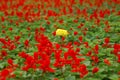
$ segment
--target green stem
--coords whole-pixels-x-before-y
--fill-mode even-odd
[[[45,80],[45,75],[44,77],[45,73],[44,70],[41,75],[41,76],[43,79],[44,80]]]
[[[63,67],[65,67],[64,65],[61,69],[61,75],[64,79],[65,80],[65,78],[64,74],[65,70],[63,72]]]

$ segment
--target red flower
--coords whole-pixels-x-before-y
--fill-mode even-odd
[[[96,46],[95,44],[95,50],[98,51],[99,49],[98,43]]]
[[[114,44],[113,48],[114,48],[113,52],[116,56],[118,53],[119,51],[120,53],[120,44]]]
[[[2,50],[1,52],[2,56],[7,56],[7,51],[6,50]]]
[[[118,71],[118,75],[120,75],[120,71]]]
[[[16,36],[14,37],[15,41],[15,42],[19,41],[20,37],[21,36]]]
[[[80,46],[80,43],[76,41],[74,41],[74,45]]]
[[[56,35],[56,31],[55,31],[52,33],[54,37]]]
[[[87,56],[91,56],[92,52],[93,51],[89,51],[86,55]]]
[[[99,61],[99,58],[96,56],[92,56],[91,59],[96,63],[100,62]]]
[[[63,42],[65,39],[65,37],[60,38],[62,39]]]
[[[79,69],[80,73],[80,77],[82,78],[89,73],[88,72],[86,65],[82,64],[81,64]]]
[[[93,74],[98,72],[99,70],[99,68],[98,67],[94,67],[92,71]]]
[[[74,23],[77,23],[79,21],[77,20],[73,20]]]
[[[47,14],[48,18],[50,16],[56,16],[58,14],[52,10],[48,10],[48,16]]]
[[[82,43],[83,38],[81,35],[79,38],[80,43],[81,41]]]
[[[85,47],[88,48],[89,48],[88,42],[84,42]]]
[[[80,5],[82,5],[84,0],[79,0]]]
[[[59,23],[62,24],[63,22],[63,20],[59,20]]]
[[[114,49],[116,49],[120,51],[120,44],[114,44]]]
[[[97,54],[98,54],[99,46],[97,45],[99,44],[95,45],[94,49],[94,53]]]
[[[80,78],[82,78],[86,75],[88,74],[88,70],[85,71],[81,73],[83,74],[80,74]]]
[[[38,52],[34,52],[34,59],[38,60],[39,54]]]
[[[7,32],[4,30],[2,30],[2,33],[5,34]]]
[[[23,58],[27,58],[28,56],[28,54],[24,52],[20,52],[18,55]]]
[[[53,80],[60,80],[58,78],[54,78]]]
[[[108,65],[111,65],[110,61],[106,58],[105,60],[104,58],[104,63]]]
[[[117,54],[117,58],[118,58],[117,62],[120,63],[120,54]]]
[[[10,27],[9,30],[12,31],[14,29]]]
[[[0,77],[6,77],[10,74],[9,70],[5,69],[1,71]]]
[[[67,13],[66,8],[65,6],[62,10],[65,16]]]
[[[76,48],[76,52],[80,52],[80,48]]]
[[[101,10],[100,9],[99,16],[102,18],[104,18],[105,14],[105,11]]]
[[[110,40],[109,36],[108,38],[107,36],[104,40],[105,44],[108,44]]]
[[[7,60],[8,64],[13,65],[13,60],[11,59],[9,59]]]
[[[55,45],[56,49],[60,49],[60,44],[57,44]]]
[[[45,28],[41,27],[40,26],[40,31],[44,32],[45,30]]]
[[[45,22],[49,25],[50,25],[50,21]]]
[[[25,47],[28,47],[29,45],[29,40],[25,40],[24,43]]]
[[[29,27],[27,27],[28,32],[30,30],[32,29]]]
[[[20,12],[17,11],[16,14],[18,17],[22,17],[23,16],[23,12],[22,11]]]
[[[28,66],[24,66],[23,68],[22,66],[22,70],[27,71],[28,71],[29,67]]]
[[[5,20],[5,19],[2,15],[1,19],[3,23]]]
[[[76,31],[75,30],[74,35],[77,35],[79,33]]]

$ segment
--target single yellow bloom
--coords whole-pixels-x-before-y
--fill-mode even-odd
[[[56,31],[56,35],[61,36],[67,36],[69,34],[67,30],[61,29],[57,29]]]

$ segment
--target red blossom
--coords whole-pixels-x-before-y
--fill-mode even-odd
[[[7,56],[7,51],[6,50],[2,50],[1,52],[2,56]]]
[[[55,31],[52,33],[54,37],[55,35],[56,37],[56,31]]]
[[[41,32],[45,32],[45,28],[41,27],[40,26],[40,30]],[[48,24],[50,24],[49,22]]]
[[[89,48],[89,46],[88,42],[84,42],[85,47],[88,48]]]
[[[0,73],[0,80],[6,80],[10,74],[9,70],[7,69],[3,69]]]
[[[99,68],[98,67],[94,67],[92,71],[93,74],[98,72],[99,70]]]
[[[109,67],[111,65],[110,61],[106,58],[105,60],[104,58],[104,63],[108,65]]]
[[[88,51],[90,52],[87,52],[86,56],[91,56],[92,52],[93,51]]]
[[[77,35],[79,33],[76,31],[75,30],[74,35]]]
[[[99,58],[96,56],[91,56],[91,59],[96,63],[98,63],[99,62]]]
[[[60,49],[60,44],[57,44],[55,45],[56,49]]]
[[[59,23],[62,24],[63,22],[63,20],[59,20]]]
[[[14,28],[10,27],[9,30],[12,31],[13,29]]]
[[[96,45],[95,45],[94,49],[94,53],[97,54],[98,54],[99,48],[98,44]]]
[[[23,58],[27,58],[28,56],[28,54],[23,51],[24,52],[19,52],[19,54],[18,55]]]
[[[15,41],[15,42],[19,41],[21,37],[20,36],[16,36],[14,37]]]
[[[83,41],[83,37],[81,35],[79,38],[80,43],[81,42]]]
[[[88,74],[88,71],[86,65],[82,64],[81,64],[79,69],[80,73],[80,77],[82,78]]]
[[[110,40],[109,36],[108,38],[107,36],[104,40],[105,44],[108,44]]]
[[[30,31],[32,29],[29,27],[27,27],[27,30]]]
[[[5,20],[5,19],[2,15],[1,18],[2,22],[6,21]]]
[[[58,78],[54,78],[53,80],[60,80]]]
[[[29,40],[28,39],[24,41],[25,48],[26,47],[30,46],[29,45]]]
[[[13,65],[13,60],[12,59],[8,59],[7,62],[11,65]]]

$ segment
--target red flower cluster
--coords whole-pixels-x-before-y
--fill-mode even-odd
[[[120,44],[114,44],[114,48],[113,52],[116,57],[118,58],[118,62],[120,63],[120,53],[119,55],[120,51]]]
[[[0,38],[0,42],[1,42],[3,46],[1,47],[9,50],[12,50],[16,49],[16,44],[15,46],[14,40],[12,40],[8,37],[4,38]]]
[[[38,43],[37,45],[36,43],[37,49],[38,47],[38,52],[34,52],[34,56],[32,56],[24,52],[19,53],[19,56],[23,57],[21,58],[25,58],[25,60],[24,64],[25,64],[22,69],[26,71],[29,71],[27,70],[31,68],[35,70],[37,69],[37,68],[43,71],[44,72],[49,71],[50,72],[54,72],[55,70],[50,67],[51,63],[51,62],[50,58],[53,51],[52,43],[49,41],[47,37],[42,34],[39,34],[39,32],[36,32],[35,38]]]

